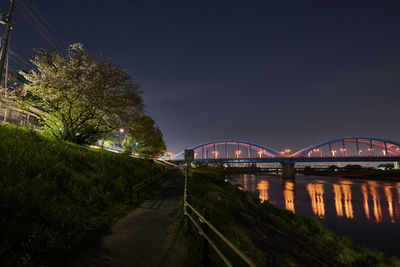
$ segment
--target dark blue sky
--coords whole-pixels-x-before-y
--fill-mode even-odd
[[[147,110],[160,126],[170,151],[178,152],[184,148],[215,139],[242,139],[269,146],[278,150],[289,147],[293,150],[328,139],[347,136],[370,136],[400,141],[400,1],[269,1],[170,1],[83,1],[17,0],[27,8],[40,11],[65,45],[80,41],[93,54],[100,53],[125,68],[142,87]],[[12,34],[11,49],[24,58],[33,57],[32,48],[51,47],[23,18],[23,8],[20,4]],[[7,12],[8,1],[1,1],[0,11]],[[9,61],[14,69],[20,67],[16,62]]]

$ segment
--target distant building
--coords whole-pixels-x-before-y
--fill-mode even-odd
[[[33,112],[40,113],[41,111],[32,107],[32,112],[23,111],[17,105],[11,98],[7,98],[6,94],[6,90],[0,86],[0,123],[8,124],[12,124],[20,126],[26,126],[34,128],[38,130],[42,128],[39,122],[38,118]]]

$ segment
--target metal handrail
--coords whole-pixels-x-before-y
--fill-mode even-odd
[[[255,264],[246,256],[245,256],[243,252],[242,252],[233,244],[217,229],[208,221],[194,208],[188,203],[186,201],[186,206],[187,206],[193,211],[194,211],[197,216],[213,230],[227,245],[231,247],[233,251],[237,254],[247,263],[251,266],[255,266]]]
[[[188,213],[185,213],[185,215],[189,218],[199,231],[200,234],[203,235],[203,236],[214,249],[224,262],[227,266],[232,267],[234,266],[229,262],[229,261],[223,254],[210,238],[207,236],[198,224]]]
[[[166,169],[149,178],[140,182],[140,183],[133,185],[132,188],[133,191],[140,190],[142,188],[143,188],[149,184],[150,184],[156,180],[162,177],[167,171]]]
[[[227,266],[233,266],[229,261],[218,248],[204,232],[201,228],[195,221],[188,213],[185,208],[188,207],[199,217],[202,222],[206,223],[208,227],[216,233],[232,250],[250,266],[256,266],[248,257],[233,244],[217,229],[207,220],[192,206],[188,203],[187,198],[187,177],[188,175],[185,176],[184,191],[184,215],[188,217],[193,223],[199,231],[204,237],[211,245]]]

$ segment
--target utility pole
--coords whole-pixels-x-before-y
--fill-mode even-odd
[[[9,40],[10,32],[12,28],[13,20],[13,15],[15,3],[15,0],[11,0],[9,12],[5,20],[6,27],[4,36],[3,36],[1,44],[0,61],[0,84],[2,84],[3,78],[3,74],[4,66],[6,55],[8,51],[8,44]]]

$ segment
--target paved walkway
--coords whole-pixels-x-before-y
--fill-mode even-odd
[[[117,223],[112,226],[110,233],[104,235],[101,239],[81,261],[77,266],[181,266],[180,256],[175,247],[176,236],[174,231],[177,221],[176,216],[178,213],[183,190],[183,180],[181,176],[177,175],[173,175],[168,179],[153,192],[153,194],[138,207],[122,218]]]

